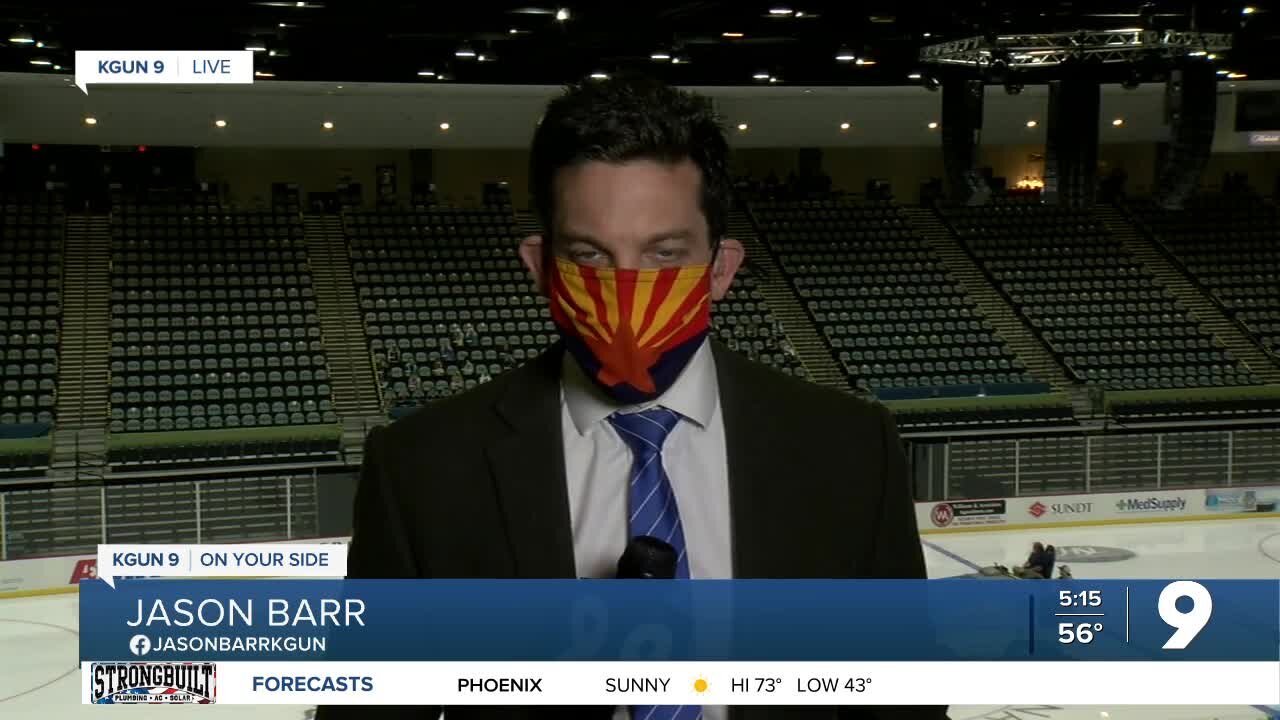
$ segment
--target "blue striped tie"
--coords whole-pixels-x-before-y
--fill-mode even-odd
[[[626,414],[616,413],[608,418],[620,437],[632,449],[633,467],[629,492],[629,537],[646,535],[664,540],[677,551],[676,578],[689,579],[689,566],[684,537],[675,496],[662,462],[661,451],[665,440],[681,419],[680,415],[666,408],[656,407],[641,412]],[[664,706],[636,705],[631,708],[633,720],[702,720],[700,706]]]

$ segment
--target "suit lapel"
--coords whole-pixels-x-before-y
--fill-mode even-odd
[[[514,578],[571,578],[576,576],[561,434],[559,378],[562,348],[557,344],[527,365],[511,374],[503,394],[495,405],[495,411],[503,422],[505,432],[496,433],[486,450],[514,564]]]
[[[749,365],[749,361],[717,342],[713,342],[726,444],[729,484],[733,571],[733,578],[785,577],[785,557],[780,543],[776,542],[778,510],[790,502],[786,495],[787,468],[777,449],[779,432],[785,430],[771,408],[764,407],[753,387],[761,378],[755,377],[760,371]]]

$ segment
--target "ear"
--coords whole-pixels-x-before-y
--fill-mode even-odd
[[[714,301],[722,300],[729,290],[736,275],[745,257],[745,251],[743,245],[737,240],[726,238],[721,240],[715,255],[711,278],[711,296]]]
[[[521,241],[518,250],[520,257],[540,293],[546,295],[546,279],[544,261],[544,241],[541,235],[533,235],[525,238]]]

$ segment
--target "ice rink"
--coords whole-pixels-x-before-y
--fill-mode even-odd
[[[1280,578],[1280,517],[1223,521],[928,535],[924,544],[931,577],[947,577],[972,573],[977,567],[998,563],[1015,566],[1025,559],[1032,541],[1039,540],[1067,549],[1060,561],[1070,564],[1077,578]],[[80,679],[77,670],[78,638],[77,629],[78,598],[77,594],[0,600],[0,719],[61,720],[65,718],[101,718],[106,709],[80,705]],[[951,720],[1257,720],[1280,717],[1280,709],[1238,707],[1082,707],[1022,706],[988,707],[956,706],[951,709]],[[175,706],[135,706],[119,712],[133,718],[236,718],[240,720],[301,720],[311,715],[309,706],[216,706],[197,707]]]

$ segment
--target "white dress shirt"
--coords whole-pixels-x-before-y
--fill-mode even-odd
[[[728,473],[725,438],[714,358],[709,344],[704,342],[674,384],[659,398],[640,406],[619,406],[587,377],[571,354],[565,353],[562,374],[562,434],[576,569],[578,577],[607,578],[615,576],[617,562],[629,540],[629,482],[634,458],[630,449],[606,418],[617,411],[632,412],[660,405],[683,416],[662,447],[662,461],[674,493],[686,543],[691,579],[728,579],[732,574]],[[728,715],[723,707],[704,707],[704,720],[722,720]],[[619,707],[614,720],[627,720],[627,708]]]

